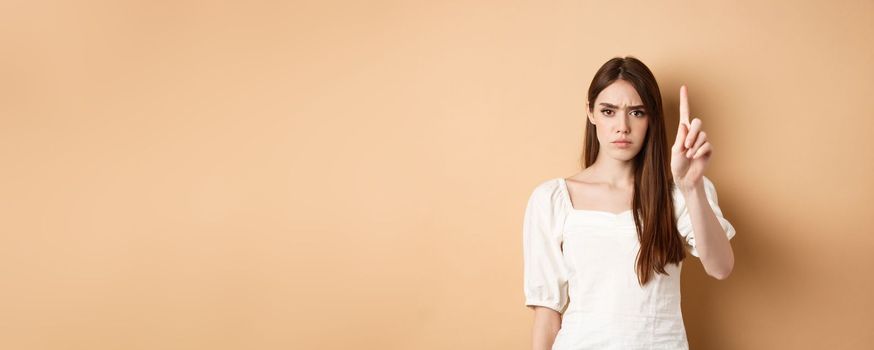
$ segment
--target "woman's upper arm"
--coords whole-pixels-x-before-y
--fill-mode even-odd
[[[567,274],[562,251],[562,239],[555,208],[553,201],[556,188],[542,184],[533,191],[529,198],[525,212],[523,226],[523,246],[525,306],[542,306],[550,308],[557,312],[561,312],[568,303],[567,286]]]

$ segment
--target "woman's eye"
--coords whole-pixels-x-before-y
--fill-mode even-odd
[[[606,109],[601,110],[601,112],[606,115],[609,115],[609,113],[612,113],[612,110]]]
[[[645,115],[645,112],[644,112],[640,110],[636,110],[631,113],[638,113],[640,114],[635,114],[635,116],[637,116],[641,117]]]

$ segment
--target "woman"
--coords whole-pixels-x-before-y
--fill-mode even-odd
[[[713,183],[703,174],[713,152],[699,118],[690,119],[686,87],[680,87],[680,116],[676,138],[669,152],[660,92],[653,74],[642,62],[631,56],[609,60],[597,72],[588,90],[586,134],[582,171],[568,178],[555,178],[539,183],[529,197],[523,225],[524,247],[524,286],[526,305],[535,311],[533,334],[534,349],[688,349],[680,302],[680,274],[686,248],[701,261],[708,275],[721,280],[731,273],[734,263],[733,252],[729,241],[735,234],[735,228],[722,215]]]

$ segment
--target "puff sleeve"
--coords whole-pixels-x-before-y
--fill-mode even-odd
[[[691,219],[683,196],[679,189],[674,187],[675,213],[677,220],[677,228],[680,234],[686,241],[690,248],[690,253],[696,257],[700,257],[696,247],[695,239]],[[717,192],[713,183],[710,179],[705,176],[703,178],[705,193],[706,197],[718,220],[729,239],[735,236],[736,232],[733,226],[724,216],[718,204]]]
[[[567,283],[567,273],[561,246],[562,242],[561,228],[557,226],[557,213],[553,201],[554,197],[548,187],[542,185],[535,188],[529,198],[524,215],[523,230],[524,274],[524,283],[525,305],[529,307],[538,306],[544,306],[562,313],[568,302]]]

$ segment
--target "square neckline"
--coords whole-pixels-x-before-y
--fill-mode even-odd
[[[559,179],[566,203],[569,208],[572,212],[587,213],[601,214],[616,217],[631,213],[632,209],[628,209],[624,211],[617,213],[607,211],[586,209],[580,209],[574,208],[569,191],[566,178],[560,177]]]

